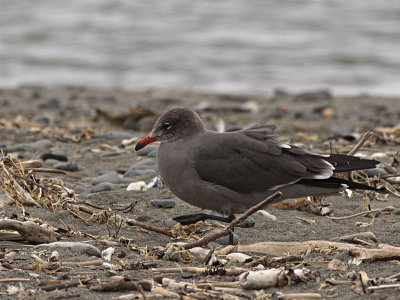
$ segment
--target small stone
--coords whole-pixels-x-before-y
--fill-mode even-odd
[[[113,157],[121,155],[122,152],[118,151],[109,151],[111,152],[106,152],[101,155],[101,157]]]
[[[165,227],[167,227],[169,229],[173,228],[176,224],[180,224],[179,223],[171,218],[167,218],[169,219],[165,220],[164,225],[165,223]]]
[[[338,259],[332,259],[328,264],[328,270],[341,271],[346,271],[348,267],[347,263],[342,261]]]
[[[77,163],[73,162],[67,162],[65,163],[58,163],[54,165],[53,164],[53,168],[66,171],[75,172],[79,171],[81,168]]]
[[[38,107],[41,109],[56,109],[60,107],[60,103],[58,99],[57,98],[53,98],[51,99],[50,99],[45,102],[39,104]]]
[[[93,193],[107,191],[112,190],[116,187],[111,183],[107,182],[103,182],[96,185],[91,188],[90,192]]]
[[[157,172],[153,169],[140,169],[138,170],[128,170],[128,171],[124,173],[123,177],[132,177],[141,176],[147,174],[153,174]]]
[[[237,227],[246,228],[254,227],[255,225],[255,220],[253,218],[249,217],[247,218],[243,221],[236,225]]]
[[[60,161],[64,161],[64,162],[68,161],[68,159],[66,155],[62,152],[61,151],[59,152],[53,151],[55,152],[46,152],[41,155],[40,154],[40,159],[43,159],[41,160],[46,161],[48,159],[52,159]]]
[[[214,241],[214,242],[224,246],[226,246],[230,244],[229,241],[229,236],[224,236],[220,238]],[[234,245],[238,244],[239,240],[238,236],[235,234],[233,234],[233,245]],[[222,231],[220,230],[215,229],[208,232],[205,236],[209,236],[210,235]]]
[[[150,200],[151,205],[152,205],[156,207],[165,208],[171,208],[176,206],[176,201],[171,199],[152,199],[154,200]]]
[[[292,99],[295,102],[316,102],[327,101],[331,101],[333,98],[332,94],[327,90],[319,90],[321,91],[317,91],[305,92],[294,95]]]
[[[33,151],[31,152],[40,151],[45,151],[52,147],[53,145],[51,141],[47,139],[43,139],[31,143],[27,143],[15,145],[14,148],[23,148],[27,151]],[[13,151],[16,152],[21,152],[19,151]],[[9,149],[8,150],[11,152]],[[20,151],[23,152],[25,151]]]
[[[370,177],[379,176],[384,176],[388,174],[385,169],[381,168],[382,167],[378,167],[373,169],[367,169],[361,171]]]
[[[154,145],[149,145],[144,148],[136,152],[138,156],[147,156],[148,154],[149,153],[153,151],[158,149],[158,146]]]
[[[155,170],[155,163],[153,159],[149,158],[148,159],[144,159],[136,162],[132,164],[129,168],[129,170],[139,169],[154,168]]]
[[[3,149],[7,148],[7,145],[2,143],[0,143],[0,149]]]
[[[111,140],[115,140],[119,141],[120,140],[132,138],[133,133],[132,132],[122,131],[112,131],[102,134],[98,135],[97,137],[98,139]]]
[[[97,177],[92,180],[92,185],[96,185],[103,182],[109,182],[114,184],[118,184],[121,183],[121,179],[120,175],[116,172],[115,171],[111,171],[111,172],[105,174]]]
[[[66,186],[72,189],[76,192],[81,193],[86,193],[90,192],[90,189],[86,187],[80,185],[76,185],[77,184],[73,185],[68,186],[70,185],[68,185]]]
[[[158,152],[158,149],[156,149],[152,151],[147,154],[147,157],[156,157]]]

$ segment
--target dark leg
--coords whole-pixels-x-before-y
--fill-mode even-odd
[[[172,219],[182,224],[183,225],[188,225],[193,224],[199,221],[212,220],[220,221],[223,222],[230,223],[235,217],[233,214],[227,217],[202,213],[196,213],[198,214],[193,214],[176,217]]]

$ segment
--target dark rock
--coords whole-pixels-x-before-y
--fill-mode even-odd
[[[58,109],[60,106],[60,101],[58,99],[54,98],[52,98],[45,102],[39,104],[38,107],[41,109]]]
[[[327,90],[321,90],[319,91],[315,91],[307,92],[296,94],[293,96],[292,100],[296,102],[314,102],[327,101],[331,101],[333,98],[332,94]]]
[[[62,152],[61,151],[59,152],[53,151],[55,152],[46,152],[41,155],[40,154],[40,159],[43,159],[41,160],[46,161],[48,159],[52,159],[60,161],[64,161],[64,162],[68,161],[68,159],[66,155]]]
[[[92,187],[90,191],[92,193],[107,191],[109,191],[115,189],[115,187],[112,183],[106,182],[102,182],[104,183],[100,183]]]
[[[176,201],[171,199],[152,199],[154,200],[150,200],[151,205],[152,205],[156,207],[165,208],[171,208],[176,206]]]
[[[224,236],[220,238],[214,241],[214,242],[219,244],[225,246],[229,245],[229,236]],[[238,244],[239,240],[238,236],[235,234],[233,234],[233,245],[234,245]],[[222,230],[215,229],[208,232],[205,236],[208,236],[218,232],[221,232]]]
[[[123,176],[126,177],[130,177],[141,176],[147,174],[152,174],[157,172],[153,169],[138,169],[136,170],[129,170],[125,172]]]
[[[128,118],[124,120],[123,124],[123,128],[126,130],[136,130],[137,128],[136,122],[135,120],[131,118]]]
[[[3,149],[7,148],[7,145],[2,143],[0,143],[0,149]]]
[[[118,173],[114,171],[113,171],[97,177],[92,180],[92,185],[94,185],[94,186],[104,182],[108,182],[110,183],[117,184],[121,183],[121,179]]]
[[[247,218],[243,221],[241,222],[237,225],[236,225],[237,227],[246,228],[254,227],[255,225],[255,220],[253,218],[249,217]]]
[[[77,163],[73,162],[66,162],[62,163],[58,163],[54,165],[53,164],[53,168],[62,170],[66,171],[75,172],[79,171],[81,168]]]

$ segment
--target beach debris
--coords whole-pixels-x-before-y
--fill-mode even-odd
[[[66,248],[72,251],[76,251],[83,254],[90,256],[102,257],[100,250],[96,247],[92,245],[86,243],[80,242],[68,242],[61,241],[57,242],[50,243],[44,244],[40,244],[36,247],[59,248],[61,249]]]
[[[244,273],[239,276],[240,286],[245,289],[251,290],[258,289],[264,289],[270,287],[280,287],[291,283],[292,282],[307,282],[308,278],[307,274],[301,269],[289,269],[289,270],[282,268],[277,269],[272,267],[271,269],[258,271],[249,271]]]
[[[143,181],[137,181],[139,182],[134,182],[129,184],[126,190],[129,191],[138,191],[143,192],[147,191],[147,186],[145,182]]]

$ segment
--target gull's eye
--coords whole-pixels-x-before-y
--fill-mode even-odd
[[[164,123],[162,126],[162,128],[168,130],[172,127],[170,123]]]

